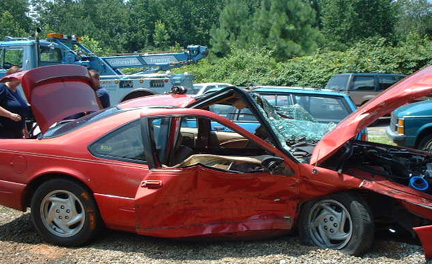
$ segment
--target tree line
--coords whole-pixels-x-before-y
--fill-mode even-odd
[[[44,33],[54,32],[84,36],[86,41],[102,54],[114,54],[120,52],[140,52],[156,50],[161,51],[181,48],[191,44],[196,44],[209,46],[212,56],[204,63],[210,67],[215,66],[211,75],[215,75],[213,80],[220,81],[218,78],[234,79],[231,74],[241,74],[248,71],[250,67],[274,67],[261,70],[267,73],[278,74],[288,66],[307,67],[300,63],[314,58],[323,61],[322,66],[328,74],[346,70],[354,71],[365,70],[386,71],[390,70],[405,73],[432,62],[432,57],[417,53],[427,50],[432,34],[432,3],[427,0],[215,0],[209,1],[192,0],[0,0],[0,38],[7,36],[31,37],[36,27],[41,27]],[[382,57],[374,62],[383,64],[376,67],[363,67],[362,56],[357,57],[360,61],[346,65],[338,61],[338,57],[348,60],[360,49],[364,52],[363,57],[375,57],[378,48]],[[410,56],[419,58],[417,62],[402,61],[399,49],[414,41],[417,48]],[[282,81],[274,81],[281,76],[274,77],[270,83],[291,85],[293,80],[299,82],[298,78],[291,77]],[[229,61],[235,65],[225,74],[217,66]],[[199,80],[209,79],[200,73],[201,68],[192,66],[189,71],[196,71]],[[253,64],[255,59],[263,59],[262,65],[249,65],[244,59],[250,59]],[[256,76],[238,82],[251,84]],[[306,81],[306,84],[317,85],[317,81]],[[303,71],[294,71],[293,74],[309,74]],[[235,66],[246,67],[243,71]],[[282,65],[281,71],[275,72]],[[231,61],[236,58],[241,61]]]

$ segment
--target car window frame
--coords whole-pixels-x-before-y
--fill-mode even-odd
[[[88,147],[88,150],[93,156],[104,159],[111,160],[127,162],[131,163],[148,165],[148,156],[146,155],[145,146],[144,140],[145,138],[144,132],[142,128],[142,122],[140,118],[139,118],[128,122],[120,126],[98,138],[91,143]],[[141,132],[141,136],[143,144],[143,153],[146,160],[132,159],[128,158],[124,158],[116,156],[101,154],[95,151],[95,147],[98,142],[112,136],[120,131],[123,131],[133,123],[137,123]]]

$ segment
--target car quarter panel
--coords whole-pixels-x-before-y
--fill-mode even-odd
[[[0,192],[0,201],[17,199],[13,207],[20,210],[25,210],[26,205],[24,199],[28,193],[31,197],[32,192],[37,185],[54,177],[68,177],[79,181],[90,189],[95,196],[103,218],[107,225],[116,224],[135,227],[135,216],[131,217],[130,199],[134,198],[141,179],[145,176],[148,170],[147,164],[142,164],[96,157],[89,152],[88,145],[111,130],[140,117],[138,112],[131,111],[123,115],[119,114],[74,131],[66,135],[48,139],[28,139],[0,140],[0,166],[2,186],[8,185],[6,192]],[[111,200],[116,200],[114,205],[106,206]],[[25,190],[22,186],[26,186]]]

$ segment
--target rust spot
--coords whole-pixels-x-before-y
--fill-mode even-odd
[[[96,218],[94,214],[89,214],[90,225],[90,229],[93,230],[97,229],[96,228]]]
[[[83,192],[81,193],[81,197],[82,197],[87,200],[91,199],[90,198],[89,194],[85,192]]]

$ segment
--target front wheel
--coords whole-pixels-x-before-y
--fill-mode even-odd
[[[432,135],[428,135],[421,140],[418,145],[418,149],[425,151],[431,151],[432,149]]]
[[[46,241],[62,246],[77,246],[85,243],[92,239],[100,227],[100,218],[96,204],[91,194],[79,184],[69,180],[59,179],[55,179],[42,184],[36,191],[31,201],[31,215],[34,226]]]
[[[374,225],[370,210],[361,198],[351,193],[336,193],[326,197],[307,202],[302,209],[299,221],[299,232],[302,242],[324,248],[328,248],[340,250],[347,254],[358,256],[362,254],[371,246],[374,235]]]

